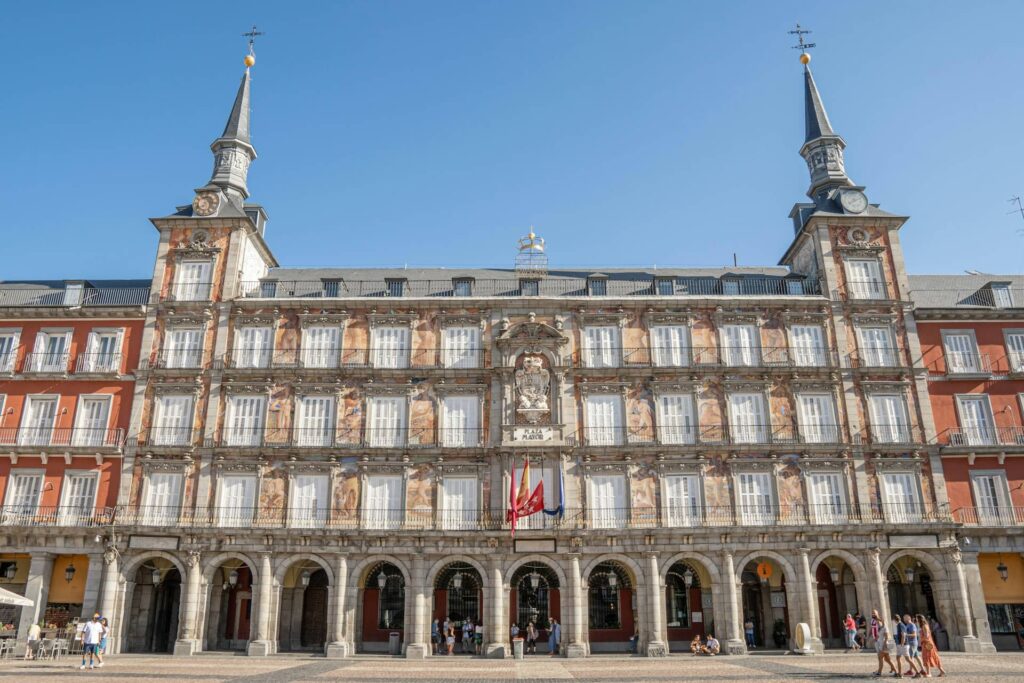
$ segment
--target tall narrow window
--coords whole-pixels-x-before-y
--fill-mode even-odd
[[[595,475],[590,478],[590,509],[591,527],[596,528],[625,528],[628,515],[627,489],[625,477],[621,475]]]
[[[65,283],[64,298],[63,302],[65,306],[73,307],[77,307],[82,305],[84,293],[84,283]]]
[[[607,296],[607,279],[602,277],[593,277],[588,279],[589,293],[592,296]]]
[[[907,472],[888,472],[882,474],[883,504],[889,522],[906,523],[921,522],[922,511],[918,489],[914,474]]]
[[[217,514],[218,524],[223,527],[250,527],[254,521],[256,509],[256,498],[257,478],[253,475],[222,475],[220,479],[218,506]]]
[[[34,516],[37,512],[42,485],[43,475],[39,473],[20,473],[15,470],[9,476],[3,519],[5,524],[15,523],[22,518]]]
[[[368,529],[400,529],[404,514],[402,507],[402,490],[403,478],[398,475],[371,475],[366,478],[363,513],[364,527]]]
[[[20,445],[41,446],[50,444],[53,438],[58,398],[50,396],[28,396],[25,406],[18,440]]]
[[[480,445],[480,398],[475,395],[450,395],[442,398],[442,427],[441,444],[446,447],[472,447]]]
[[[406,443],[406,415],[408,403],[407,398],[403,396],[389,396],[385,397],[374,397],[367,399],[367,444],[371,447],[392,448],[401,446]]]
[[[210,299],[212,262],[207,260],[180,261],[175,278],[175,299],[179,301],[204,301]]]
[[[759,365],[760,357],[759,329],[754,325],[730,325],[722,326],[722,353],[725,364],[734,367],[742,366],[747,367]]]
[[[373,367],[387,369],[400,369],[409,367],[410,347],[410,328],[406,326],[382,326],[374,328],[372,332],[373,344]]]
[[[619,445],[623,444],[622,413],[622,396],[613,394],[605,395],[587,395],[585,404],[586,412],[586,442],[590,445],[598,446]]]
[[[313,368],[336,368],[339,364],[341,347],[340,338],[340,327],[336,326],[312,326],[304,328],[302,334],[302,359],[304,367]]]
[[[442,361],[445,368],[480,368],[480,328],[473,326],[453,326],[442,328]]]
[[[969,332],[945,332],[943,335],[947,372],[951,374],[963,374],[978,373],[982,370],[974,335]]]
[[[764,396],[759,393],[730,393],[729,398],[731,435],[734,443],[747,444],[766,443],[768,434],[767,421],[765,415]]]
[[[739,494],[740,518],[744,524],[753,525],[767,525],[775,523],[775,513],[771,488],[771,476],[766,473],[742,473],[738,475],[739,481]]]
[[[0,331],[0,373],[8,373],[14,371],[15,360],[20,338],[20,332],[14,331]]]
[[[274,328],[268,327],[244,326],[235,329],[235,342],[233,356],[233,363],[235,368],[266,368],[270,366],[271,355],[273,347],[272,338]]]
[[[181,472],[154,472],[150,472],[145,478],[142,516],[143,523],[149,525],[173,525],[177,521],[180,510],[184,476]]]
[[[335,419],[335,400],[333,396],[317,395],[307,395],[300,398],[298,408],[298,416],[296,430],[296,442],[301,447],[323,447],[332,445],[334,441]]]
[[[163,395],[156,398],[154,409],[154,418],[151,430],[151,444],[161,446],[182,446],[190,444],[193,419],[193,395]]]
[[[1006,342],[1010,371],[1016,373],[1020,373],[1024,372],[1024,332],[1006,333]],[[0,340],[0,352],[2,352],[2,340]],[[0,364],[2,364],[2,355],[0,355]]]
[[[823,330],[819,325],[793,325],[789,331],[791,352],[794,364],[799,367],[821,367],[826,365],[826,354]]]
[[[86,353],[78,360],[78,367],[80,371],[89,372],[117,372],[120,368],[121,362],[121,349],[123,330],[94,330],[89,336],[86,348]]]
[[[851,259],[846,261],[846,271],[848,282],[848,296],[853,299],[882,299],[886,298],[885,284],[882,279],[879,261],[872,259]]]
[[[200,368],[203,346],[203,332],[202,328],[182,327],[172,327],[167,330],[164,351],[165,360],[164,365],[168,368]]]
[[[688,527],[700,523],[702,515],[701,514],[699,488],[699,478],[695,475],[671,475],[666,477],[665,484],[667,522],[669,526],[678,527]]]
[[[909,428],[904,400],[901,394],[874,394],[869,397],[871,420],[871,435],[876,443],[902,444],[910,441]]]
[[[661,394],[658,399],[657,407],[658,411],[658,433],[660,442],[664,444],[694,444],[696,440],[696,423],[693,396],[689,394]]]
[[[860,354],[860,366],[865,367],[896,367],[896,354],[889,327],[858,327],[857,332]]]
[[[652,358],[655,366],[660,367],[685,367],[689,365],[690,354],[688,329],[682,325],[657,325],[651,327]]]
[[[995,445],[997,441],[989,397],[984,395],[957,396],[957,401],[964,445]]]
[[[322,528],[326,522],[329,508],[328,486],[329,480],[327,475],[315,474],[295,475],[292,485],[289,509],[289,522],[291,527],[308,528]]]
[[[838,439],[838,427],[836,423],[835,410],[833,396],[828,393],[803,393],[798,395],[799,421],[800,435],[804,443],[836,443]]]
[[[442,527],[448,529],[475,529],[478,521],[478,509],[477,496],[478,482],[476,477],[452,476],[445,476],[442,481]]]
[[[971,473],[971,480],[973,485],[977,510],[978,522],[987,525],[1009,525],[1014,523],[1014,514],[1009,502],[1009,490],[1005,471],[976,471]]]
[[[993,295],[994,305],[997,308],[1010,308],[1014,305],[1011,291],[1009,285],[1004,283],[994,283],[991,287]]]
[[[111,436],[108,432],[108,422],[112,397],[108,395],[83,395],[79,397],[74,429],[71,441],[72,445],[79,446],[97,446],[112,445]]]
[[[522,296],[539,296],[539,281],[534,279],[524,279],[520,281],[520,291]]]
[[[584,341],[585,367],[594,368],[604,368],[617,367],[622,353],[619,330],[617,326],[607,325],[609,326],[589,326],[584,329]]]
[[[845,498],[842,483],[842,475],[834,472],[827,473],[812,473],[807,480],[813,521],[818,524],[840,524],[846,522]]]
[[[655,278],[655,290],[658,296],[670,296],[674,294],[674,280],[671,278]]]
[[[267,399],[266,395],[233,395],[228,398],[227,414],[225,421],[225,445],[239,447],[253,447],[261,445],[263,441]]]
[[[36,337],[31,370],[35,372],[56,373],[68,372],[71,332],[58,331],[60,332],[39,332]]]
[[[62,488],[60,514],[61,523],[66,526],[74,526],[91,523],[95,507],[95,501],[98,473],[91,472],[78,474],[66,474]]]

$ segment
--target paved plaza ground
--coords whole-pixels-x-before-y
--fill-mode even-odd
[[[0,661],[0,680],[35,682],[72,680],[76,678],[123,682],[148,681],[190,681],[214,683],[225,681],[268,682],[312,682],[335,681],[378,683],[384,681],[415,681],[422,683],[453,681],[591,681],[597,683],[631,682],[654,683],[685,681],[835,681],[871,678],[875,656],[837,654],[809,657],[790,655],[758,655],[706,658],[677,655],[662,659],[616,656],[602,656],[570,660],[539,657],[521,661],[439,657],[421,661],[359,655],[347,660],[327,660],[321,657],[284,655],[265,658],[211,654],[203,654],[188,659],[165,656],[122,655],[111,657],[104,669],[79,671],[77,661],[42,662]],[[950,679],[958,681],[1024,681],[1024,654],[973,655],[946,653],[944,660]]]

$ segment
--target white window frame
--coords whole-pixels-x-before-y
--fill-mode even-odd
[[[880,472],[879,480],[882,495],[883,508],[887,521],[894,523],[918,523],[923,521],[923,497],[920,485],[920,472],[912,470],[892,470]],[[893,509],[893,503],[890,499],[890,479],[897,476],[904,476],[909,477],[911,484],[911,492],[916,499],[908,505],[906,509]]]
[[[185,471],[150,471],[145,474],[143,484],[142,509],[143,513],[141,523],[150,526],[173,526],[179,519],[182,504],[185,485]],[[156,505],[152,502],[155,495],[153,491],[153,477],[164,477],[176,479],[175,501],[166,505]]]
[[[334,445],[336,437],[338,404],[337,396],[333,394],[318,394],[302,394],[297,397],[296,416],[293,427],[296,431],[294,441],[300,447],[329,447]],[[326,429],[322,434],[314,432],[303,424],[306,420],[307,400],[314,400],[327,399],[330,407],[327,417]]]
[[[649,330],[649,341],[651,348],[651,359],[654,367],[689,367],[692,353],[691,332],[688,325],[680,323],[678,324],[662,324],[652,325]],[[679,346],[671,345],[667,348],[661,343],[665,339],[659,340],[659,336],[666,337],[672,337],[677,336],[670,331],[679,330]]]
[[[344,326],[336,324],[326,324],[322,325],[309,325],[302,328],[301,353],[303,367],[321,369],[335,369],[341,366],[342,351],[344,334]],[[312,344],[313,330],[323,331],[327,337],[336,337],[336,342],[333,346],[329,345],[325,347]]]
[[[206,330],[205,326],[185,325],[172,325],[166,327],[164,342],[164,367],[171,369],[191,369],[201,367],[205,344]],[[176,333],[195,333],[195,337],[198,343],[191,346],[187,344],[180,347],[176,339]]]
[[[99,373],[120,372],[123,348],[124,328],[94,328],[89,332],[84,362],[80,364],[85,372]],[[114,337],[113,350],[104,355],[101,363],[99,347],[100,338]]]
[[[624,435],[626,418],[625,413],[625,401],[621,393],[597,393],[586,395],[584,399],[584,419],[586,443],[591,446],[621,446],[625,441]],[[595,425],[594,415],[591,406],[596,406],[600,400],[612,399],[616,409],[612,414],[615,421],[611,426]]]
[[[89,524],[96,510],[96,505],[99,489],[99,478],[100,472],[95,470],[69,470],[64,470],[64,475],[62,479],[59,508],[59,515],[60,523],[65,526],[76,526],[84,524]],[[72,479],[92,480],[92,492],[91,501],[71,510],[71,504],[68,500],[71,491],[70,487]]]
[[[442,431],[440,441],[443,447],[475,447],[480,445],[482,433],[481,424],[481,397],[477,394],[445,394],[439,397]],[[473,406],[473,420],[468,419],[468,413],[466,426],[453,426],[449,424],[450,407],[448,403],[451,399],[464,401]],[[468,424],[473,421],[476,424]]]
[[[880,391],[870,393],[867,397],[872,440],[876,444],[909,444],[912,438],[912,433],[909,409],[905,393],[901,391]],[[874,401],[883,397],[896,397],[902,412],[902,423],[893,424],[880,421]],[[898,426],[900,433],[895,433]]]
[[[393,530],[400,529],[404,521],[407,482],[405,476],[401,474],[388,474],[368,473],[363,479],[361,508],[363,528],[377,530]],[[388,479],[398,481],[398,496],[397,507],[387,506],[379,509],[370,507],[369,497],[373,488],[371,484],[373,479],[380,480]]]
[[[729,421],[729,433],[731,442],[735,444],[768,444],[771,433],[769,398],[766,392],[762,391],[730,391],[726,393],[727,416]],[[753,425],[738,425],[733,406],[733,396],[757,396],[760,400],[760,422]]]
[[[94,393],[92,394],[81,394],[77,396],[76,402],[71,444],[75,446],[108,446],[108,437],[110,430],[110,422],[113,416],[112,404],[114,395]],[[92,430],[96,427],[85,427],[80,423],[84,419],[83,412],[84,403],[89,401],[104,401],[106,405],[106,416],[105,423],[97,437],[91,432],[84,432],[85,429]]]
[[[386,394],[366,397],[366,436],[365,441],[368,447],[377,448],[399,448],[405,446],[408,442],[410,408],[408,395]],[[396,417],[396,424],[391,427],[381,427],[376,424],[381,417],[379,413],[385,402],[399,407],[399,412]]]
[[[655,394],[655,416],[659,444],[670,444],[693,445],[697,440],[698,425],[696,399],[693,392],[665,392]],[[679,401],[686,409],[680,417],[683,424],[677,425],[669,424],[670,420],[666,412],[666,403]]]
[[[13,468],[9,471],[5,493],[3,524],[12,524],[31,520],[38,515],[42,492],[46,482],[46,474],[44,469],[32,469]],[[16,479],[29,477],[38,478],[38,484],[35,490],[35,501],[16,502],[13,500],[16,487]]]
[[[211,297],[213,273],[213,259],[183,259],[177,262],[174,273],[175,301],[209,301]],[[185,277],[186,269],[193,266],[201,266],[199,270],[200,278],[197,282]],[[202,280],[204,269],[206,280]]]
[[[898,351],[891,325],[868,325],[855,327],[861,367],[896,367],[898,363]],[[865,337],[863,333],[869,330],[883,330],[886,338],[886,346],[876,349],[871,347],[865,343]],[[880,359],[877,363],[866,363],[870,351],[871,357]]]
[[[625,529],[630,516],[631,504],[630,483],[627,474],[622,472],[596,475],[589,475],[587,479],[588,513],[591,528],[598,529]],[[623,500],[621,505],[610,507],[600,505],[596,491],[598,480],[614,480],[622,483]]]
[[[1004,329],[1004,344],[1007,351],[1007,356],[1010,372],[1015,373],[1024,373],[1024,329],[1014,328],[1012,329]],[[1011,343],[1011,339],[1020,340]]]
[[[153,414],[150,429],[155,431],[149,441],[155,446],[186,446],[191,445],[193,432],[195,428],[195,418],[196,398],[194,394],[165,394],[157,396],[153,403]],[[184,418],[185,424],[174,427],[161,427],[159,423],[164,418],[163,413],[166,409],[165,402],[171,399],[187,399],[188,403]]]
[[[995,416],[991,403],[991,397],[987,394],[955,394],[955,400],[957,419],[960,427],[963,443],[958,445],[989,446],[999,445],[999,436],[995,421]],[[964,403],[973,402],[982,405],[987,421],[987,432],[983,429],[975,430],[972,425],[967,424],[968,412]]]
[[[248,393],[242,394],[228,394],[224,425],[224,446],[239,447],[257,447],[262,445],[265,433],[268,399],[265,394]],[[258,411],[252,416],[254,424],[241,433],[238,432],[236,422],[239,417],[238,412],[241,402],[256,399]]]
[[[234,333],[234,343],[231,361],[234,368],[251,369],[260,369],[270,367],[274,347],[275,327],[271,325],[242,325],[235,328]],[[266,336],[267,343],[265,347],[246,346],[251,342],[245,337],[257,335],[249,334],[258,331],[260,336]]]
[[[827,335],[823,325],[810,324],[793,324],[788,326],[787,333],[791,358],[794,365],[798,367],[823,367],[827,365],[828,348],[826,342]],[[815,330],[819,344],[815,347],[805,348],[797,345],[795,330]],[[816,335],[812,333],[812,337]]]
[[[0,342],[9,338],[10,342],[9,349],[0,355],[0,373],[13,373],[15,368],[15,364],[20,345],[21,328],[0,328]],[[0,351],[2,351],[4,344],[0,344]]]
[[[33,352],[33,362],[28,370],[32,372],[45,373],[68,373],[71,354],[72,336],[72,330],[64,329],[42,329],[36,334]],[[63,338],[63,351],[48,351],[49,340]]]
[[[621,367],[624,351],[622,347],[622,331],[618,324],[613,323],[605,324],[590,324],[582,327],[581,338],[584,354],[584,368],[614,368]],[[596,338],[598,331],[611,331],[607,340],[610,344],[606,347],[603,343],[595,345]]]
[[[839,422],[836,402],[834,394],[828,390],[816,391],[796,391],[797,417],[800,436],[803,443],[814,444],[830,444],[839,442]],[[809,398],[814,397],[827,399],[829,409],[827,415],[822,415],[822,419],[827,420],[821,424],[812,424],[808,417],[803,399],[805,397]]]
[[[666,474],[661,478],[662,498],[664,505],[664,515],[666,527],[691,527],[701,524],[703,520],[703,477],[693,472],[676,472]],[[670,491],[673,481],[680,479],[687,480],[687,492],[689,500],[684,502],[680,505],[674,505],[675,497]]]
[[[258,475],[254,473],[243,473],[219,474],[217,478],[216,503],[217,516],[217,523],[218,527],[241,528],[251,527],[255,519],[260,497],[260,483]],[[251,481],[253,494],[250,509],[246,510],[244,505],[237,509],[230,508],[226,505],[224,488],[227,482],[235,479]]]
[[[18,441],[20,445],[44,446],[53,444],[59,418],[60,400],[60,394],[31,394],[26,396],[23,402],[21,418],[19,422]],[[27,422],[31,414],[31,406],[36,402],[52,402],[54,406],[52,422],[46,435],[41,430],[37,431],[33,428],[29,428]]]
[[[810,519],[816,524],[831,525],[848,523],[848,483],[846,473],[841,470],[818,470],[809,472],[806,478],[808,502],[811,512]],[[835,496],[832,500],[820,501],[818,481],[828,478],[836,483]]]
[[[441,335],[441,360],[444,368],[479,368],[481,364],[481,331],[479,326],[465,325],[442,326]],[[454,339],[466,335],[467,341],[464,347],[460,341],[454,344]]]
[[[757,324],[749,322],[743,323],[729,323],[721,325],[719,329],[719,341],[721,353],[721,362],[728,367],[758,367],[762,361],[762,346],[760,328]],[[746,343],[738,343],[741,337],[745,337],[749,333],[749,339]]]
[[[844,261],[847,283],[847,290],[848,298],[859,300],[882,300],[887,298],[886,286],[884,281],[882,264],[878,258],[851,258]],[[865,265],[867,270],[866,277],[856,277],[854,264]]]
[[[734,473],[735,503],[739,522],[746,526],[774,526],[777,522],[779,511],[778,496],[776,476],[773,472],[755,471],[741,471]],[[755,477],[767,481],[767,504],[762,500],[749,506],[744,500],[743,477]]]
[[[409,325],[373,325],[371,329],[371,355],[372,367],[379,369],[404,369],[410,366],[412,339],[411,329]],[[381,342],[384,335],[397,333],[399,345],[393,349],[383,347]]]
[[[441,528],[455,530],[474,530],[478,527],[481,495],[479,477],[475,475],[451,475],[447,474],[442,477],[438,488],[441,494],[440,516]],[[455,495],[450,498],[448,484],[453,481],[467,482],[471,485],[468,489],[472,491],[472,504],[467,506],[465,498],[456,499],[462,504],[453,508],[452,503],[456,501]]]
[[[1014,515],[1006,470],[970,470],[972,496],[976,506],[978,522],[985,525],[1002,526],[1014,524]],[[995,506],[982,506],[982,497],[979,487],[979,480],[985,477],[995,478]]]
[[[964,329],[944,329],[940,331],[943,344],[943,351],[947,374],[976,374],[984,372],[974,329],[966,328]],[[950,338],[959,338],[966,337],[971,348],[967,350],[955,350],[951,348]]]
[[[331,508],[331,476],[325,472],[301,472],[289,477],[288,505],[288,522],[290,528],[323,528],[328,520]],[[295,506],[295,502],[297,498],[296,490],[300,480],[305,478],[312,479],[323,483],[324,497],[322,501],[314,497],[312,508]]]
[[[1014,307],[1013,297],[1010,285],[1006,283],[993,283],[991,287],[993,298],[993,307],[1002,309]]]

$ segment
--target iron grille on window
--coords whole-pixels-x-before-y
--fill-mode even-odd
[[[590,575],[589,586],[589,628],[594,629],[617,629],[622,627],[620,596],[620,589],[630,587],[628,576],[618,565],[611,563],[603,563],[597,566]]]
[[[666,577],[667,625],[672,628],[687,628],[691,626],[690,617],[692,609],[690,603],[690,590],[700,588],[698,575],[692,568],[684,564],[675,564],[670,569]],[[691,581],[690,589],[686,587],[687,570]]]
[[[323,296],[326,298],[335,298],[339,296],[340,280],[323,280]]]
[[[526,575],[517,585],[517,623],[521,629],[525,629],[531,622],[539,628],[545,627],[549,622],[549,588],[546,581],[542,577],[537,588],[533,588],[530,577]]]
[[[398,568],[388,563],[381,563],[368,573],[365,588],[378,590],[378,629],[404,629],[405,584],[403,576]]]
[[[481,623],[482,614],[481,607],[481,596],[482,580],[477,570],[469,564],[461,562],[456,562],[446,566],[438,575],[434,588],[446,591],[446,614],[458,627],[468,620],[476,624]]]

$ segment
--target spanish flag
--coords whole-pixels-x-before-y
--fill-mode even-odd
[[[531,492],[530,487],[530,469],[529,458],[525,461],[521,480],[517,488],[515,480],[515,464],[513,456],[510,490],[509,510],[506,516],[511,523],[512,536],[514,536],[518,518],[530,516],[543,509],[543,481],[539,482],[536,488]]]

